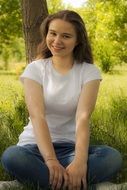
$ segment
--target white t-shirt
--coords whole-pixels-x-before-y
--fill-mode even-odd
[[[72,68],[68,73],[64,75],[57,72],[53,66],[51,58],[41,59],[28,64],[26,68],[20,78],[23,83],[23,78],[28,78],[33,80],[43,86],[44,99],[46,119],[49,129],[52,140],[52,142],[61,141],[71,142],[75,142],[75,127],[76,129],[75,118],[76,110],[79,98],[81,91],[83,85],[92,80],[101,79],[101,75],[99,69],[93,64],[89,64],[84,62],[83,64],[78,64],[75,62]],[[24,131],[20,134],[19,139],[18,145],[32,144],[36,144],[36,141],[31,121],[30,119],[28,125],[24,127]]]

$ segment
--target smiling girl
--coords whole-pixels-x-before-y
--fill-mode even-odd
[[[88,39],[85,25],[81,17],[76,12],[68,10],[64,10],[48,16],[41,25],[42,42],[38,45],[38,58],[27,66],[20,78],[24,86],[25,98],[29,113],[30,118],[28,125],[24,127],[24,130],[19,137],[19,140],[16,146],[9,147],[3,154],[2,159],[2,163],[6,171],[7,171],[16,178],[19,182],[32,184],[36,187],[47,188],[57,189],[68,188],[68,190],[75,190],[86,189],[90,185],[109,180],[119,171],[122,161],[121,154],[113,148],[106,145],[89,145],[90,133],[90,121],[91,115],[94,110],[98,94],[101,78],[100,70],[93,64],[93,59],[90,45]]]

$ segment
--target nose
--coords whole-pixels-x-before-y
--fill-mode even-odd
[[[60,44],[61,42],[61,38],[58,34],[56,37],[55,35],[54,42],[56,44]]]

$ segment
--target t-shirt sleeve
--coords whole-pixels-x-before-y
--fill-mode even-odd
[[[101,80],[102,80],[101,72],[100,71],[95,65],[91,64],[87,64],[85,65],[84,63],[84,66],[82,70],[83,74],[82,72],[83,80],[83,84],[85,84],[90,81],[94,80],[98,80],[96,79]]]
[[[38,63],[37,65],[36,62],[31,62],[33,63],[28,64],[25,69],[24,71],[20,76],[20,78],[19,78],[22,83],[24,82],[24,78],[27,78],[35,81],[41,85],[44,85],[42,83],[43,79],[42,81],[43,75],[42,77],[41,69]]]

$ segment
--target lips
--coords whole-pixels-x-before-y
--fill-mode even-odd
[[[52,45],[53,49],[58,50],[64,49],[62,48],[64,47],[53,46]]]

